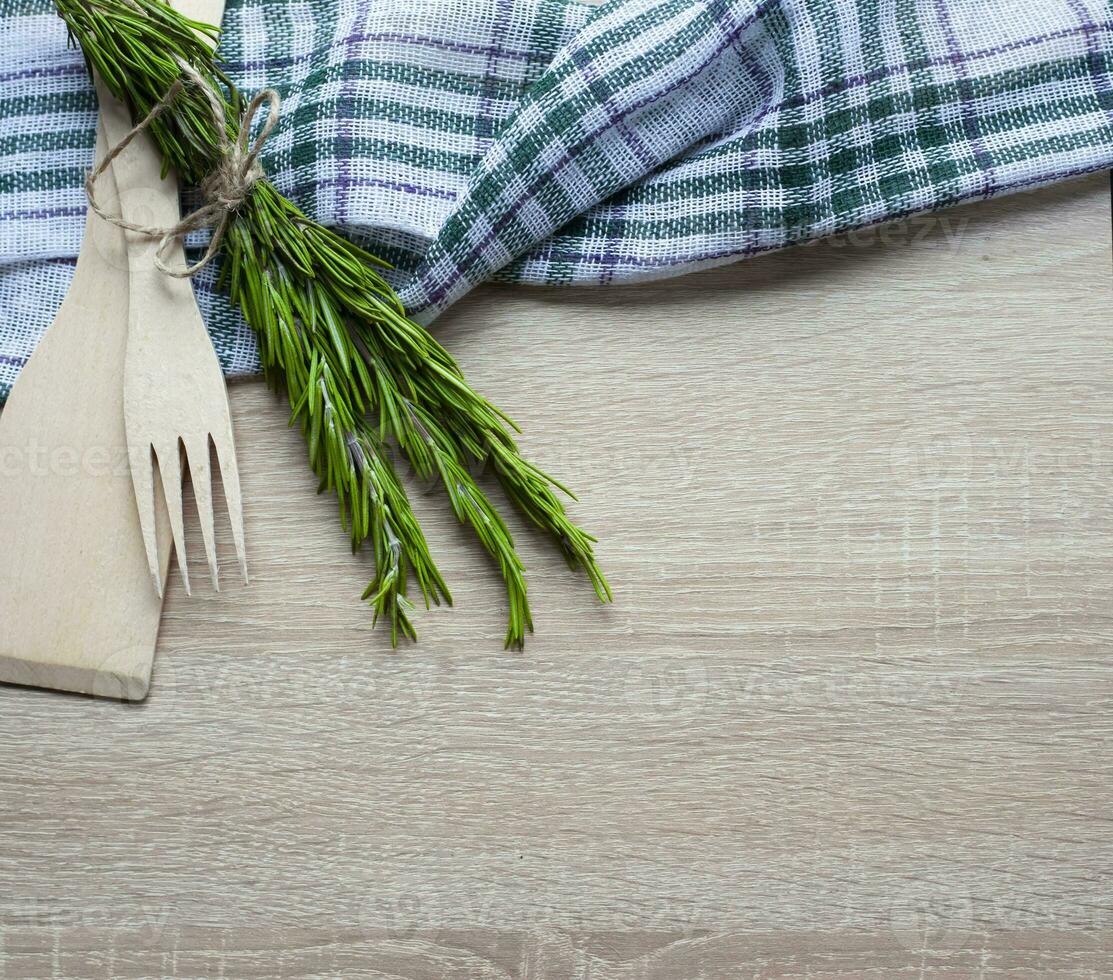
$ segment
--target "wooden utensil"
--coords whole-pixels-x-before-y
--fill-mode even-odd
[[[247,581],[241,496],[230,411],[223,374],[198,308],[190,281],[169,276],[155,265],[158,240],[126,232],[130,278],[129,331],[124,374],[124,411],[133,483],[152,579],[161,595],[160,554],[157,546],[154,465],[158,466],[178,562],[187,594],[191,592],[184,539],[182,497],[182,456],[188,461],[212,583],[219,590],[210,471],[210,440],[215,450],[242,576]],[[123,220],[139,225],[168,228],[180,221],[179,190],[174,173],[162,178],[160,153],[146,132],[137,134],[112,162]],[[122,141],[133,127],[127,111],[98,80],[98,89],[107,136],[113,145]],[[172,269],[185,264],[184,249],[179,241],[164,256]]]
[[[148,585],[148,567],[129,473],[122,396],[128,321],[128,273],[124,234],[90,211],[74,278],[61,309],[16,382],[0,419],[0,541],[5,542],[0,568],[0,681],[134,700],[143,699],[148,692],[162,603]],[[170,531],[164,519],[153,526],[153,535],[165,556],[154,570],[162,582],[167,571]],[[116,187],[109,172],[100,186],[105,205],[115,207]],[[103,132],[98,132],[98,159],[106,150]]]

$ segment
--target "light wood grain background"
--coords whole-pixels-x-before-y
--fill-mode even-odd
[[[1106,176],[919,219],[681,279],[596,291],[481,290],[437,325],[475,383],[522,423],[531,455],[581,492],[574,513],[594,532],[619,601],[603,609],[539,538],[522,529],[539,633],[522,656],[501,651],[503,596],[485,560],[434,493],[418,501],[458,605],[421,616],[422,643],[393,653],[359,601],[370,559],[350,556],[330,498],[315,497],[299,434],[285,429],[286,408],[257,381],[233,386],[253,583],[238,587],[227,538],[225,593],[169,591],[151,699],[139,706],[0,687],[0,977],[379,977],[383,978],[1100,977],[1113,975],[1113,720],[1113,351],[1109,184]]]

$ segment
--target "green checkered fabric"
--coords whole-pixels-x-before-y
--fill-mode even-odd
[[[397,264],[395,283],[412,312],[427,322],[479,282],[605,283],[673,275],[888,219],[1044,184],[1113,164],[1113,18],[1108,3],[1088,0],[618,0],[597,8],[568,0],[417,0],[229,0],[221,51],[231,75],[245,90],[276,86],[285,98],[282,122],[265,149],[264,166],[278,187],[319,220],[351,235]],[[0,115],[0,394],[11,383],[62,299],[79,246],[85,207],[81,184],[92,155],[95,103],[83,64],[47,0],[0,0],[0,74],[5,82]],[[231,374],[258,370],[252,335],[205,274],[196,284],[222,362]]]

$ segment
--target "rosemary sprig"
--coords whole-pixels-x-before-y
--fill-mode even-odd
[[[291,406],[291,425],[299,423],[307,439],[310,463],[325,490],[335,493],[355,551],[370,539],[377,569],[363,596],[390,625],[393,644],[400,635],[416,639],[407,587],[414,580],[426,606],[452,601],[390,458],[389,446],[397,444],[419,477],[441,481],[457,519],[470,526],[501,570],[510,604],[505,646],[521,648],[533,627],[522,563],[507,525],[474,479],[470,467],[488,462],[508,497],[529,520],[555,538],[570,567],[584,569],[601,601],[610,601],[611,591],[594,559],[593,538],[571,522],[554,490],[569,491],[521,457],[509,428],[514,424],[468,385],[453,358],[425,329],[410,319],[381,272],[390,266],[307,217],[264,179],[255,184],[227,227],[221,279],[257,336],[263,366],[274,385],[285,387]],[[181,76],[181,61],[187,62],[225,103],[226,133],[220,133],[207,95],[189,83],[149,130],[169,167],[188,184],[199,184],[219,161],[222,146],[238,137],[244,100],[219,67],[213,48],[220,29],[187,19],[160,0],[54,0],[57,8],[90,65],[138,119],[148,115]]]

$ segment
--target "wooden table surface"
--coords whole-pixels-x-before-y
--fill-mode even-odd
[[[140,706],[0,687],[0,977],[378,977],[382,978],[1093,977],[1113,975],[1113,352],[1109,183],[1104,174],[1040,192],[938,214],[676,280],[596,291],[489,288],[463,302],[436,327],[476,384],[522,423],[530,455],[581,492],[573,513],[595,532],[618,602],[604,609],[537,536],[522,530],[539,633],[523,654],[502,652],[503,596],[487,562],[435,493],[418,500],[458,606],[420,616],[421,644],[394,652],[359,600],[371,560],[349,555],[331,498],[315,496],[299,433],[286,429],[286,409],[258,380],[233,386],[253,582],[235,586],[231,547],[224,539],[226,592],[213,594],[201,574],[192,600],[175,577],[166,606],[151,698]],[[196,525],[190,558],[203,568]]]

